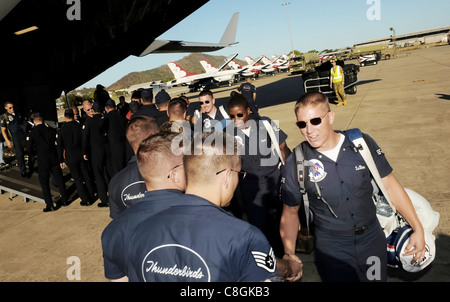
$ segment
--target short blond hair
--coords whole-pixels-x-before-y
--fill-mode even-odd
[[[190,152],[184,156],[183,161],[186,173],[186,180],[188,184],[192,183],[199,184],[207,184],[213,182],[217,172],[223,169],[233,168],[240,163],[241,158],[238,153],[237,140],[232,136],[220,131],[215,131],[213,132],[204,132],[201,136],[201,140],[197,138],[191,140]]]
[[[140,143],[149,136],[159,132],[159,128],[154,118],[145,116],[137,116],[131,120],[127,126],[126,131],[126,137],[131,146],[133,150],[137,149]]]
[[[315,106],[321,104],[322,104],[326,105],[329,110],[330,108],[327,96],[322,93],[318,92],[310,92],[301,96],[298,100],[295,105],[295,109],[294,110],[296,114],[300,108],[303,108],[309,105]]]
[[[138,168],[141,175],[146,183],[151,181],[152,178],[157,178],[166,177],[173,167],[181,162],[183,154],[180,151],[178,155],[172,152],[172,142],[177,135],[177,133],[161,132],[150,136],[142,141],[139,145],[137,153],[137,158]]]

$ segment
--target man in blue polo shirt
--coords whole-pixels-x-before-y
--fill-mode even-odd
[[[237,153],[236,139],[221,132],[203,133],[202,139],[194,139],[191,147],[183,159],[187,183],[186,194],[180,198],[180,202],[150,218],[137,227],[132,239],[129,257],[130,261],[130,281],[170,281],[185,282],[190,281],[213,282],[260,281],[278,279],[278,272],[273,251],[263,234],[255,227],[237,218],[222,209],[230,202],[240,177],[245,177],[245,172],[241,170],[240,157]]]
[[[323,281],[386,281],[387,262],[386,237],[377,219],[375,206],[371,196],[373,191],[370,172],[363,159],[345,133],[331,129],[336,115],[330,109],[327,97],[320,93],[307,93],[298,100],[295,109],[297,124],[306,140],[305,145],[306,149],[305,158],[313,162],[315,167],[309,167],[309,175],[305,176],[307,193],[314,219],[316,240],[315,258],[319,273]],[[392,169],[378,145],[368,135],[364,135],[383,182],[396,208],[415,230],[409,246],[416,249],[407,254],[415,254],[414,260],[423,259],[425,245],[423,228],[405,191],[392,173]],[[302,199],[297,178],[294,159],[291,155],[287,160],[283,172],[285,183],[282,189],[282,199],[284,204],[280,230],[285,252],[290,258],[295,258],[295,247],[299,224],[298,212]],[[371,278],[368,272],[373,262],[368,259],[375,256],[379,259],[379,279]]]
[[[108,187],[110,210],[110,217],[114,219],[121,213],[141,199],[147,190],[146,185],[139,171],[137,164],[137,152],[140,143],[149,136],[159,132],[159,129],[154,119],[146,116],[138,116],[131,120],[128,125],[126,131],[126,136],[129,143],[134,154],[131,158],[126,167],[114,176],[109,183]]]
[[[228,109],[230,117],[233,122],[228,124],[226,131],[233,133],[239,141],[243,169],[247,172],[247,177],[239,182],[239,187],[243,202],[243,210],[247,217],[247,221],[259,228],[265,235],[274,249],[277,256],[283,255],[283,249],[279,233],[279,221],[283,204],[279,198],[279,190],[281,183],[281,174],[280,170],[282,163],[289,156],[290,151],[286,143],[287,136],[269,117],[264,117],[252,119],[249,104],[243,95],[236,94],[228,101]],[[273,131],[273,136],[269,135],[269,131]]]
[[[138,224],[147,218],[165,209],[179,201],[182,196],[186,185],[183,165],[182,160],[182,154],[175,155],[172,151],[172,142],[176,135],[171,133],[157,133],[142,141],[137,152],[137,162],[139,171],[145,182],[147,189],[145,196],[132,206],[126,210],[109,224],[102,233],[102,243],[105,273],[105,277],[113,281],[125,281],[136,278],[129,275],[128,265],[127,252],[129,245],[129,240],[134,229]]]

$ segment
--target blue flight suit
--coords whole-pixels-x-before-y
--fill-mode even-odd
[[[316,233],[316,260],[319,272],[323,281],[367,281],[367,271],[370,266],[367,262],[370,256],[378,256],[381,262],[381,281],[386,280],[386,238],[377,219],[375,205],[372,199],[373,188],[369,169],[360,154],[356,152],[353,144],[346,135],[336,162],[314,149],[307,143],[305,158],[314,161],[315,166],[309,168],[306,185],[311,210],[313,214]],[[295,169],[296,169],[292,154],[287,159],[283,172],[285,183],[282,187],[282,201],[289,206],[298,206],[303,205]],[[369,135],[363,134],[382,178],[390,174],[392,169],[381,150],[373,139]],[[330,206],[318,198],[315,185],[311,178],[312,176],[316,180],[322,195]],[[337,217],[332,214],[333,210]]]
[[[247,100],[251,110],[254,115],[254,116],[259,117],[258,108],[255,101],[253,97],[253,93],[256,93],[256,87],[252,84],[246,82],[242,84],[241,84],[239,88],[237,90],[242,93],[242,94]]]
[[[125,276],[129,276],[128,267],[127,250],[129,246],[131,235],[135,227],[141,222],[155,214],[167,208],[180,200],[184,193],[178,190],[171,189],[163,190],[150,191],[134,205],[125,211],[112,221],[108,225],[104,230],[101,237],[103,252],[105,277],[109,279],[118,279]]]
[[[108,186],[110,209],[110,217],[114,219],[118,217],[120,213],[121,213],[132,205],[139,201],[144,195],[147,190],[144,180],[140,173],[138,168],[136,155],[133,155],[127,166],[111,178]]]
[[[249,120],[248,123],[254,124],[250,128],[249,135],[244,134],[244,132],[236,127],[234,127],[234,123],[226,120],[222,121],[222,125],[227,124],[226,132],[234,134],[240,144],[241,162],[241,169],[247,172],[246,177],[239,182],[240,193],[242,197],[244,209],[248,222],[256,226],[265,234],[275,251],[276,255],[283,252],[281,240],[279,233],[279,223],[282,207],[282,203],[279,197],[281,183],[280,160],[278,155],[272,145],[271,139],[261,120],[267,120],[272,127],[278,140],[276,144],[280,145],[286,141],[287,135],[279,128],[267,116],[260,119]],[[229,127],[233,128],[231,131]]]
[[[130,276],[130,281],[163,282],[215,282],[260,281],[276,278],[278,274],[275,257],[272,249],[264,236],[259,229],[235,217],[230,213],[208,201],[195,195],[185,194],[179,204],[171,207],[146,220],[136,228],[131,244],[130,257],[130,270],[134,271]]]
[[[214,117],[212,117],[205,113],[201,113],[201,120],[203,124],[203,127],[204,131],[208,131],[212,130],[217,123],[225,118],[222,114],[218,107],[216,113]]]
[[[13,146],[20,171],[22,175],[26,174],[26,169],[24,157],[24,151],[23,144],[26,138],[25,133],[23,127],[23,120],[20,115],[16,114],[12,114],[5,112],[2,116],[1,127],[7,128],[7,134],[9,130],[10,137],[13,143]],[[31,172],[33,166],[29,166]]]

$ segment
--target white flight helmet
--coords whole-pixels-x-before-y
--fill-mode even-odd
[[[422,270],[432,263],[431,262],[434,260],[436,254],[435,237],[431,234],[425,232],[425,254],[424,258],[420,263],[416,261],[416,262],[411,263],[413,259],[413,255],[407,256],[402,255],[406,253],[405,249],[409,242],[410,237],[413,232],[412,228],[408,224],[398,230],[398,232],[393,232],[392,235],[387,238],[388,243],[387,247],[388,253],[388,265],[395,267],[402,267],[405,271],[410,272],[418,272]]]

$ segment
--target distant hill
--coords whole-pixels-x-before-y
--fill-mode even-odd
[[[175,79],[168,66],[165,64],[153,69],[140,72],[133,72],[128,74],[105,89],[110,91],[127,88],[133,85],[153,81],[157,81],[161,80],[165,82]],[[204,73],[204,70],[199,62],[201,60],[206,60],[217,67],[218,67],[223,63],[226,58],[225,56],[216,56],[199,53],[192,53],[175,62],[180,66],[189,72],[196,73]],[[235,61],[242,65],[247,65],[246,61],[235,59]]]

